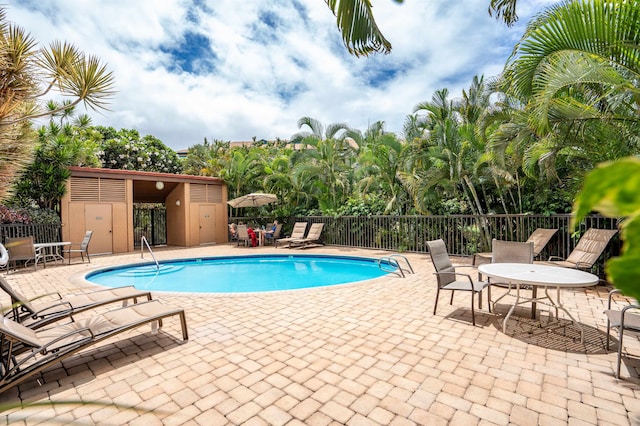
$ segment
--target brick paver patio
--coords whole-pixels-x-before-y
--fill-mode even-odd
[[[449,293],[442,294],[437,315],[433,315],[435,281],[428,255],[407,254],[417,274],[402,278],[392,276],[349,285],[287,292],[235,295],[155,293],[155,299],[186,309],[190,340],[181,344],[178,320],[169,319],[156,336],[147,328],[121,334],[64,361],[43,373],[44,385],[31,380],[0,395],[2,404],[41,403],[29,408],[4,408],[4,421],[14,424],[49,424],[54,416],[58,424],[71,423],[117,425],[195,424],[200,425],[244,424],[249,425],[465,425],[636,424],[640,412],[638,368],[640,363],[633,359],[624,361],[621,380],[614,379],[616,352],[604,352],[606,286],[563,292],[565,305],[585,328],[585,344],[580,344],[578,331],[561,316],[560,323],[549,326],[530,319],[523,308],[503,335],[500,321],[508,309],[507,300],[492,314],[485,308],[476,314],[477,327],[471,325],[468,295],[457,294],[453,305],[448,304]],[[68,279],[92,268],[140,261],[140,253],[92,258],[92,264],[58,265],[10,274],[6,278],[28,296],[56,290],[65,293],[79,287]],[[222,245],[190,249],[157,250],[158,259],[229,254],[281,252],[289,249],[251,248]],[[350,254],[377,257],[389,254],[384,252],[319,247],[304,253]],[[624,343],[629,353],[640,355],[640,342],[633,336]],[[51,404],[62,401],[79,401],[96,403]],[[10,301],[3,295],[1,301],[6,310]],[[502,291],[494,288],[494,298]]]

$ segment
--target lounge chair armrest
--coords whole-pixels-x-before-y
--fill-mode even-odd
[[[44,317],[48,315],[55,315],[64,313],[68,313],[73,311],[73,306],[67,301],[62,301],[62,302],[51,305],[44,308],[34,313],[33,317]],[[65,307],[65,309],[58,309],[61,307]]]
[[[471,278],[471,275],[463,273],[451,271],[441,271],[439,272],[434,272],[435,275],[446,275],[463,276]]]
[[[41,361],[45,359],[52,359],[57,356],[55,351],[49,351],[48,348],[58,342],[75,334],[85,331],[89,331],[89,335],[72,343],[75,344],[83,344],[92,340],[96,337],[91,330],[87,328],[82,328],[71,332],[57,338],[31,352],[28,356],[23,357],[19,362],[15,362],[15,358],[9,354],[9,358],[13,361],[13,366],[4,372],[3,377],[9,377],[17,371],[19,372],[23,364],[25,364],[29,362],[39,354],[41,354],[45,357],[40,360]]]
[[[593,265],[589,263],[583,262],[578,262],[575,264],[575,268],[578,269],[588,269],[592,267]]]
[[[559,256],[550,256],[548,259],[548,261],[561,261],[565,260],[565,259]]]
[[[89,332],[89,336],[83,336],[85,337],[72,343],[77,344],[92,340],[96,337],[90,328],[85,327],[70,332],[56,338],[44,345],[37,349],[39,353],[45,354],[48,352],[48,348],[57,343],[65,339],[77,334],[84,332]]]
[[[103,292],[108,292],[113,291],[116,289],[131,288],[135,288],[135,286],[133,285],[129,285],[125,286],[121,286],[110,288],[106,288],[99,290],[91,290],[90,293],[93,294]],[[74,291],[70,293],[69,292],[68,296],[85,294],[85,292],[81,291],[76,292]]]

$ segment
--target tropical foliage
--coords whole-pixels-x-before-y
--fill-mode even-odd
[[[532,120],[538,128],[544,130],[568,123],[584,123],[583,128],[597,135],[600,146],[610,146],[610,158],[619,158],[627,153],[635,156],[613,162],[605,162],[588,175],[574,205],[575,223],[594,210],[611,217],[621,218],[621,233],[624,243],[622,255],[607,262],[607,274],[612,283],[628,295],[640,301],[640,288],[636,280],[640,273],[640,161],[638,157],[638,77],[640,73],[640,8],[637,2],[616,2],[591,1],[582,3],[572,3],[552,8],[538,21],[530,25],[523,52],[528,52],[521,61],[515,60],[510,67],[515,90],[532,97]],[[573,28],[573,37],[561,37],[558,28]],[[590,145],[575,147],[587,153],[594,147]],[[611,136],[618,142],[612,145]]]
[[[74,107],[66,103],[66,109],[62,110],[57,102],[51,101],[47,104],[51,111],[58,111],[51,114],[49,124],[38,129],[38,143],[34,151],[33,160],[22,173],[20,181],[16,184],[15,195],[12,199],[12,203],[26,208],[34,206],[41,208],[59,212],[59,203],[66,190],[66,182],[70,175],[68,167],[74,165],[99,167],[99,162],[95,154],[98,146],[83,138],[81,133],[92,123],[87,115],[74,116]]]
[[[187,173],[222,177],[227,182],[230,198],[257,191],[276,193],[282,202],[251,213],[281,215],[313,213],[331,214],[502,213],[542,213],[569,212],[586,174],[602,162],[639,154],[638,124],[639,24],[637,2],[594,0],[562,3],[547,9],[530,22],[499,78],[488,80],[475,76],[460,98],[453,98],[445,87],[418,103],[406,120],[402,136],[385,131],[384,122],[377,122],[362,131],[343,123],[324,124],[310,117],[302,117],[297,124],[300,130],[286,141],[255,141],[239,146],[217,140],[193,146],[183,164]],[[141,137],[135,130],[91,127],[81,120],[67,129],[69,104],[50,106],[51,123],[40,131],[41,150],[57,164],[69,164],[68,149],[75,164],[92,164],[96,158],[106,167],[175,172],[181,170],[174,153],[152,136]],[[346,20],[349,8],[357,8],[360,18],[372,19],[370,2],[328,1],[329,8]],[[515,2],[492,1],[495,15],[515,20]],[[74,139],[80,139],[88,150],[72,150]],[[352,47],[366,55],[365,41]],[[355,23],[351,30],[361,31]]]
[[[113,93],[113,75],[97,57],[86,55],[69,43],[54,42],[45,48],[38,48],[36,41],[21,28],[7,21],[4,8],[0,8],[0,68],[2,72],[0,83],[0,202],[8,198],[11,194],[14,182],[22,170],[32,159],[33,149],[38,140],[38,136],[31,126],[32,120],[57,114],[82,102],[86,106],[93,109],[106,109],[109,98]],[[39,101],[53,92],[56,91],[68,100],[54,109],[49,109]]]
[[[436,91],[430,99],[414,106],[414,114],[407,117],[403,137],[386,132],[381,121],[362,132],[344,123],[324,125],[311,117],[302,117],[298,124],[302,131],[291,136],[289,146],[275,143],[238,147],[218,143],[192,147],[187,161],[194,172],[224,177],[230,184],[230,197],[259,190],[277,193],[287,207],[297,211],[319,211],[325,214],[339,214],[364,203],[376,207],[368,214],[459,213],[548,213],[569,212],[586,174],[600,162],[637,154],[639,149],[637,118],[637,19],[638,3],[594,1],[561,3],[543,12],[530,23],[499,78],[487,81],[482,77],[475,77],[459,99],[452,99],[446,88]],[[514,17],[515,2],[492,2],[497,9]],[[336,2],[329,6],[356,7]],[[367,1],[358,7],[370,7]]]
[[[175,152],[166,146],[158,139],[150,135],[140,138],[138,131],[123,129],[117,131],[112,128],[90,126],[92,120],[85,115],[75,116],[74,109],[71,105],[65,110],[51,115],[49,124],[38,129],[39,140],[34,152],[32,162],[22,171],[21,178],[15,187],[15,194],[7,201],[12,205],[28,208],[35,207],[56,212],[60,211],[59,204],[66,191],[66,182],[70,176],[69,166],[77,166],[111,168],[172,173],[178,173],[182,170],[180,162]],[[49,102],[49,108],[56,109],[58,105],[54,102]]]

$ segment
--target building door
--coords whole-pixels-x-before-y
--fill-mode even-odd
[[[200,244],[210,244],[215,242],[215,206],[211,205],[200,205],[199,215],[200,239]]]
[[[113,253],[112,215],[112,206],[109,204],[85,204],[85,219],[86,229],[94,231],[89,248],[89,254],[109,254]]]

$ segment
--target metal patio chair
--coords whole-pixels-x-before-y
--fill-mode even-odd
[[[434,315],[436,314],[439,295],[441,290],[448,290],[452,292],[451,297],[450,304],[452,304],[455,291],[468,291],[472,292],[471,300],[472,322],[475,326],[475,318],[474,295],[478,293],[478,303],[480,310],[482,307],[482,292],[486,287],[488,295],[489,312],[491,312],[491,300],[490,285],[488,281],[474,281],[470,275],[456,272],[456,268],[468,267],[472,267],[471,265],[465,266],[454,266],[451,262],[444,241],[440,238],[439,240],[429,241],[426,243],[429,250],[429,254],[434,266],[437,279],[437,290],[434,311]]]

